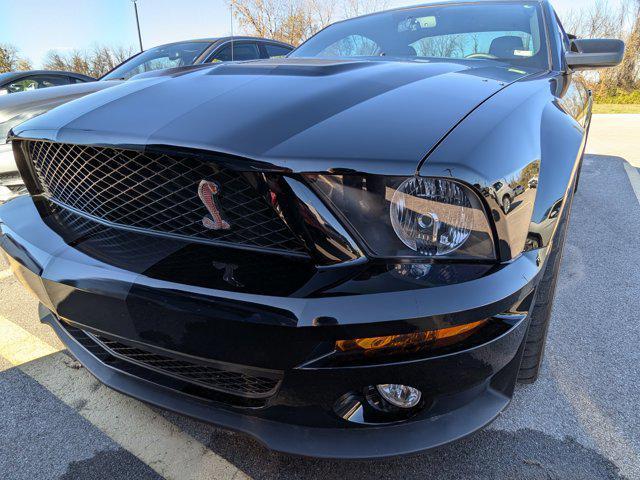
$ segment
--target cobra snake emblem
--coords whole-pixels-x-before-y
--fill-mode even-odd
[[[202,223],[205,228],[216,231],[221,230],[229,230],[231,227],[229,223],[222,217],[221,210],[217,197],[220,191],[220,187],[216,182],[203,180],[199,183],[198,191],[198,195],[210,214],[202,218]]]

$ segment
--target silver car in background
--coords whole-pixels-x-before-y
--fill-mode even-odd
[[[291,45],[270,39],[249,37],[222,37],[183,41],[155,47],[133,56],[97,81],[32,90],[0,96],[0,203],[26,192],[14,160],[11,145],[5,142],[8,134],[11,129],[27,120],[68,102],[113,86],[138,75],[155,70],[185,67],[209,63],[232,61],[264,59],[285,56],[294,49]]]

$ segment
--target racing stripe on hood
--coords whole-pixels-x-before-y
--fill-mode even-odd
[[[116,145],[167,145],[227,153],[285,167],[298,171],[315,171],[323,161],[332,167],[356,169],[367,163],[374,172],[377,164],[386,173],[412,173],[428,149],[435,144],[474,108],[509,82],[522,76],[502,67],[476,68],[449,62],[350,61],[306,63],[284,59],[280,62],[227,64],[171,78],[157,77],[129,82],[73,102],[20,126],[17,135],[28,137],[35,130],[48,131],[53,140],[74,143],[96,143]]]

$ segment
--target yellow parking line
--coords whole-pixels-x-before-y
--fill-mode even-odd
[[[17,366],[57,352],[58,350],[25,330],[12,322],[0,316],[0,355],[13,365]]]
[[[12,276],[13,273],[11,269],[6,269],[8,270],[0,271],[0,280],[2,280],[11,276]]]
[[[9,320],[0,315],[0,356],[31,377],[83,417],[166,479],[231,479],[245,476],[235,466],[213,452],[189,435],[142,403],[118,393],[99,383],[86,370],[74,368],[67,355],[57,350]]]

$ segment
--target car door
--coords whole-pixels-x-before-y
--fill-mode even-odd
[[[214,51],[207,60],[207,62],[221,62],[234,61],[253,60],[261,58],[260,49],[257,42],[249,41],[229,41]]]

